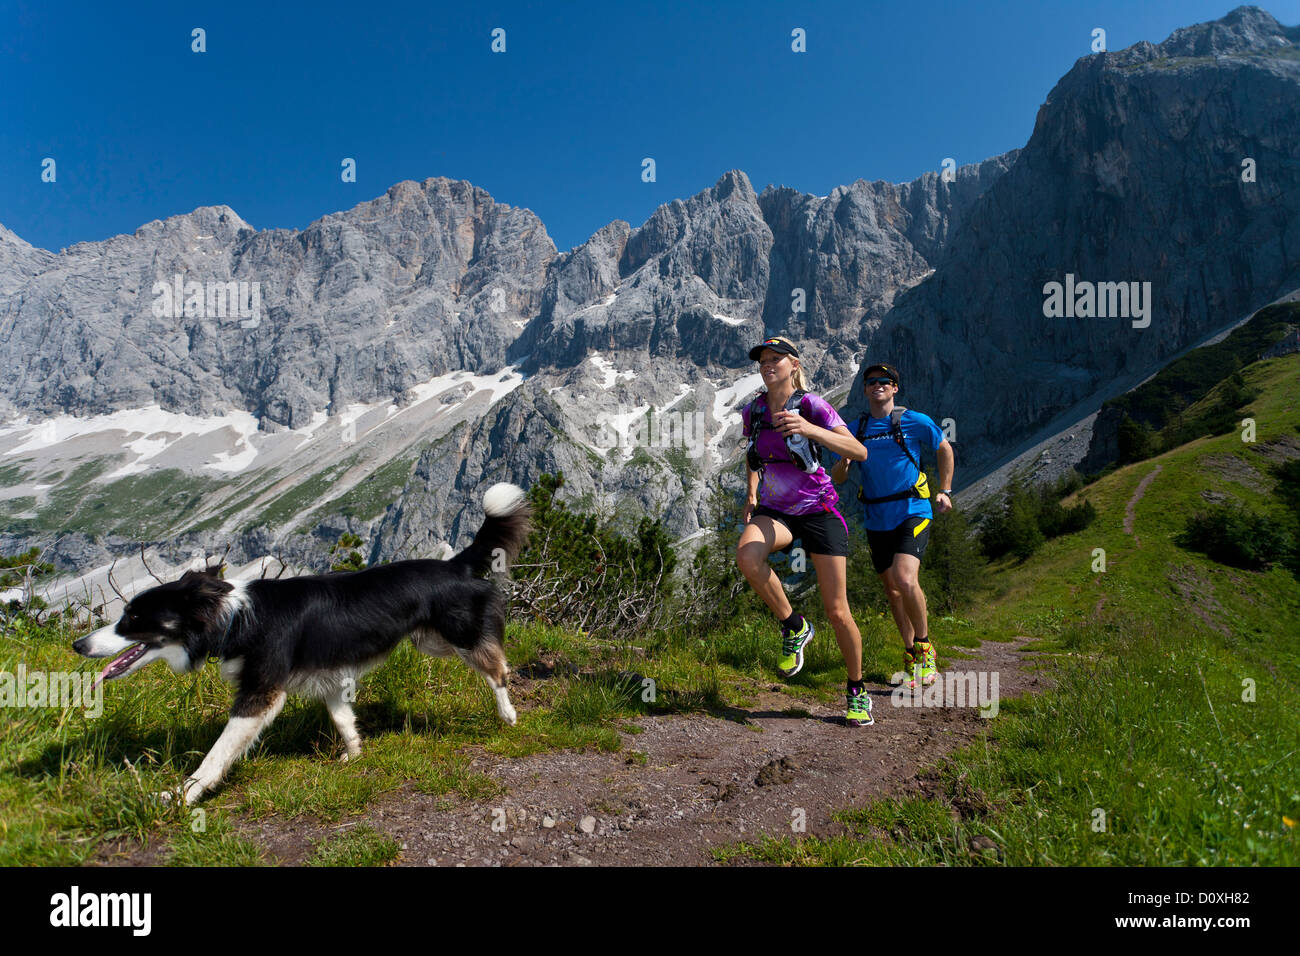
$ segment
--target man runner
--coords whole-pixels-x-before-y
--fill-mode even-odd
[[[904,644],[904,682],[915,688],[914,666],[920,665],[922,683],[928,685],[937,679],[934,649],[929,637],[926,600],[918,579],[921,560],[928,543],[932,511],[927,480],[920,463],[922,447],[932,449],[938,458],[940,490],[933,497],[939,514],[950,511],[954,460],[952,448],[930,416],[895,405],[894,399],[899,390],[900,376],[892,365],[879,363],[868,366],[864,373],[864,389],[870,409],[859,418],[854,435],[868,450],[868,457],[860,466],[861,499],[865,506],[864,519],[874,567],[884,585],[892,613]],[[831,471],[833,481],[840,484],[848,477],[849,459],[840,459]]]

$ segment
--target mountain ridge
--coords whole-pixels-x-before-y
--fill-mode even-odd
[[[9,495],[48,504],[47,482],[77,462],[6,454],[53,415],[91,416],[154,405],[202,418],[237,409],[255,416],[262,439],[335,441],[339,460],[363,450],[361,467],[378,468],[389,453],[420,459],[388,514],[361,528],[376,533],[376,560],[418,523],[458,541],[477,486],[489,478],[526,483],[546,468],[567,466],[569,488],[609,507],[621,499],[663,517],[673,533],[689,538],[708,522],[704,499],[718,472],[736,461],[734,409],[751,395],[749,345],[776,331],[798,340],[817,389],[837,393],[852,382],[846,415],[856,414],[861,358],[887,356],[904,370],[904,403],[956,421],[964,476],[975,474],[1114,382],[1153,368],[1182,347],[1300,284],[1300,157],[1287,129],[1300,128],[1300,58],[1292,55],[1297,33],[1256,8],[1240,8],[1221,20],[1175,32],[1166,42],[1081,58],[1049,92],[1025,148],[901,184],[859,179],[820,197],[773,185],[758,193],[743,170],[727,170],[708,189],[661,205],[638,228],[616,219],[561,253],[531,210],[502,204],[471,183],[440,177],[396,183],[383,194],[295,230],[255,230],[227,206],[208,206],[53,255],[0,230],[0,422],[0,465],[16,468]],[[1044,321],[1042,287],[1069,274],[1088,280],[1150,280],[1160,310],[1150,329]],[[151,289],[177,275],[197,281],[260,283],[260,319],[154,315]],[[638,416],[699,416],[705,453],[697,457],[599,446],[602,422]],[[317,481],[322,460],[286,453],[275,481]],[[160,435],[122,436],[124,467],[143,467],[151,443],[179,443]],[[195,514],[207,521],[231,503],[215,493]],[[1258,182],[1238,181],[1242,156],[1259,161]],[[489,392],[485,383],[514,369],[524,380]],[[423,431],[393,424],[414,402]],[[477,419],[434,409],[484,408]],[[236,444],[220,452],[227,462],[248,449]],[[271,525],[272,539],[294,529]]]

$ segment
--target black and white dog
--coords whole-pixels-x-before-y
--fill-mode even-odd
[[[91,659],[117,655],[99,675],[97,682],[124,677],[161,658],[177,673],[200,669],[208,658],[219,658],[222,676],[237,686],[229,722],[197,771],[183,782],[184,801],[192,806],[217,784],[279,713],[289,692],[322,698],[347,750],[344,759],[360,754],[360,742],[351,705],[359,676],[379,665],[405,636],[422,652],[439,657],[455,654],[489,681],[501,719],[512,726],[517,718],[506,689],[508,669],[503,646],[507,602],[493,583],[480,577],[490,569],[502,571],[527,540],[530,512],[521,488],[497,483],[484,495],[485,520],[469,547],[449,560],[407,560],[351,572],[271,580],[224,581],[217,570],[189,571],[179,580],[152,588],[129,600],[119,621],[77,640],[72,647]]]

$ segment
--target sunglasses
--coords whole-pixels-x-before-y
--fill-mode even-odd
[[[879,377],[864,378],[864,387],[871,387],[875,385],[889,385],[894,384],[894,379],[887,377]]]

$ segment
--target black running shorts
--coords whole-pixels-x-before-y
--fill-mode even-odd
[[[901,553],[911,555],[920,560],[926,550],[930,534],[931,519],[919,516],[912,516],[891,531],[866,531],[876,574],[881,574],[892,565],[895,555]]]
[[[792,545],[780,550],[787,552],[798,541],[806,553],[811,554],[848,557],[848,534],[844,521],[837,513],[825,511],[804,515],[789,515],[761,505],[753,511],[753,516],[765,515],[782,524],[789,530],[793,538]]]

